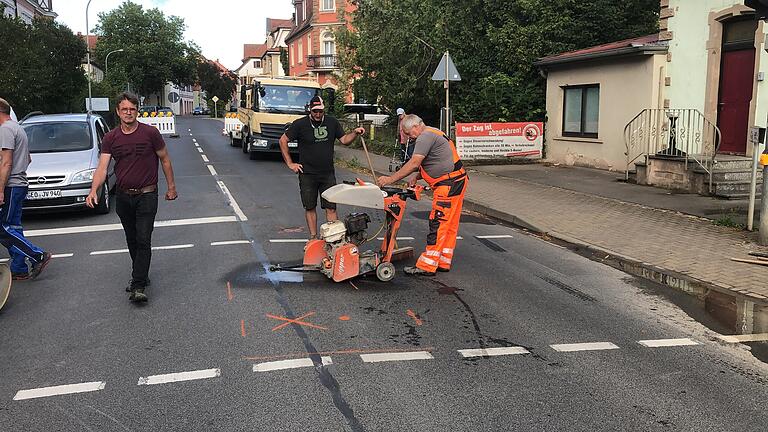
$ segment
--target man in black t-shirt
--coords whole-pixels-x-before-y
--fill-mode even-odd
[[[341,125],[336,118],[324,114],[324,104],[322,98],[315,96],[310,101],[310,114],[292,123],[279,140],[282,155],[288,167],[299,176],[299,186],[302,203],[306,211],[306,219],[311,239],[317,238],[317,218],[316,209],[318,196],[327,189],[336,184],[334,164],[334,144],[337,138],[343,145],[348,145],[358,136],[366,132],[361,126],[349,133],[345,134]],[[321,207],[326,210],[326,220],[331,221],[337,220],[336,205],[321,198]],[[301,163],[293,163],[287,143],[297,141],[300,159]]]

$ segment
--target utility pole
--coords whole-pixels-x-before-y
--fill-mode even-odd
[[[91,76],[92,72],[90,58],[90,40],[89,33],[90,29],[89,27],[88,12],[90,4],[92,0],[88,0],[86,7],[86,35],[87,52],[86,56],[87,58],[87,62],[88,100],[88,114],[92,113],[92,91]]]

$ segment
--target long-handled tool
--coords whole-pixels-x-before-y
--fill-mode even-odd
[[[371,158],[366,145],[365,140],[362,136],[360,137],[364,152],[366,156],[373,180],[373,183],[376,184],[377,182],[377,177],[372,163]]]

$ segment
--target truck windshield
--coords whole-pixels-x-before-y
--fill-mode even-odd
[[[312,97],[317,93],[317,89],[312,88],[287,86],[263,85],[264,95],[260,96],[259,103],[260,111],[266,112],[290,114],[304,114]]]
[[[63,152],[86,150],[92,148],[92,141],[90,136],[88,123],[84,122],[52,122],[48,123],[35,123],[22,126],[28,137],[29,149],[30,153],[40,153]]]

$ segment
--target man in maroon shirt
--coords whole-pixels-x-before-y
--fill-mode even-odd
[[[127,290],[131,293],[129,299],[136,302],[148,301],[145,290],[149,282],[148,276],[151,258],[151,236],[158,205],[158,160],[162,165],[167,184],[166,200],[175,200],[177,195],[171,161],[164,142],[158,130],[153,127],[137,121],[139,100],[133,95],[126,92],[118,96],[116,110],[120,120],[120,127],[113,129],[104,136],[99,164],[93,178],[91,190],[86,200],[87,206],[92,207],[98,204],[97,192],[106,180],[108,166],[112,157],[116,162],[115,166],[116,184],[116,210],[124,229],[127,243],[132,262],[132,277]]]

